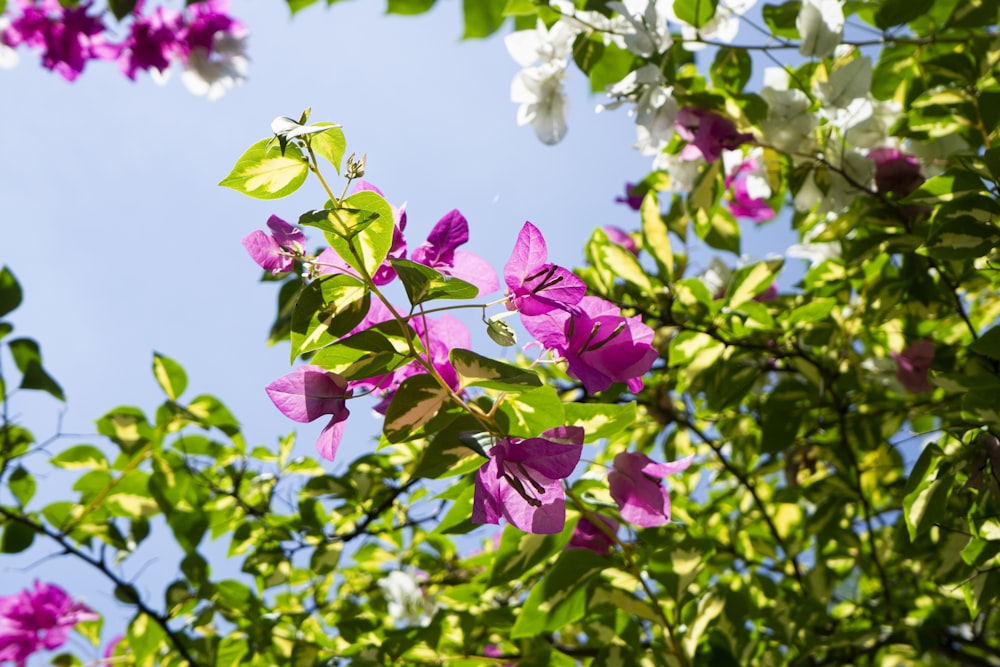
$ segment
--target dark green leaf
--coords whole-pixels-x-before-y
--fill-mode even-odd
[[[561,551],[569,540],[569,532],[548,535],[527,533],[521,531],[513,526],[507,526],[503,531],[500,543],[490,573],[488,586],[493,587],[517,580],[544,561]]]
[[[791,0],[780,5],[764,5],[762,12],[763,17],[774,36],[790,39],[799,39],[799,33],[795,24],[802,5],[800,0]]]
[[[604,52],[604,43],[597,38],[593,38],[582,32],[574,41],[572,51],[574,61],[581,71],[588,74],[601,59]]]
[[[22,301],[23,295],[21,288],[19,284],[11,271],[5,265],[0,272],[0,317],[1,317],[16,309]]]
[[[400,325],[394,320],[369,328],[320,350],[314,357],[312,362],[328,370],[339,374],[350,380],[366,379],[390,372],[402,366],[408,359],[412,358],[407,341],[400,332]],[[417,344],[417,350],[422,349]]]
[[[717,52],[711,68],[712,81],[718,87],[735,94],[742,92],[744,87],[750,79],[752,67],[752,61],[746,49],[742,49],[730,47],[722,47]]]
[[[511,633],[512,638],[529,637],[542,632],[558,630],[567,624],[579,620],[586,612],[588,587],[604,568],[609,566],[609,561],[588,549],[570,549],[561,553],[555,564],[532,590],[520,610]]]
[[[1000,230],[996,225],[978,221],[971,216],[963,216],[947,220],[927,242],[923,249],[931,256],[942,259],[966,260],[985,256],[993,251],[1000,242]]]
[[[60,386],[43,368],[39,346],[33,339],[22,338],[10,341],[8,345],[17,367],[22,374],[20,388],[44,391],[60,400],[65,401],[65,397]]]
[[[933,4],[935,0],[882,0],[875,14],[875,23],[878,28],[885,30],[894,26],[905,24],[924,15]]]
[[[19,553],[29,548],[33,541],[35,533],[32,528],[22,523],[14,521],[7,521],[4,525],[2,536],[0,539],[0,550],[4,553]]]
[[[761,452],[771,454],[781,452],[793,445],[804,416],[804,405],[812,395],[808,385],[797,379],[787,379],[778,384],[769,394],[761,410]]]
[[[112,13],[119,21],[127,17],[134,12],[138,0],[108,0],[108,6]],[[0,8],[0,12],[2,12],[2,8]]]
[[[995,360],[1000,360],[1000,326],[995,326],[979,336],[981,337],[973,342],[970,347],[974,351]]]

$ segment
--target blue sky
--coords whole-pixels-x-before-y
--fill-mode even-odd
[[[0,133],[4,154],[0,193],[0,261],[12,269],[25,290],[25,303],[12,315],[16,334],[40,341],[46,367],[62,385],[69,399],[66,409],[44,396],[18,395],[13,406],[22,423],[43,440],[54,433],[62,413],[62,432],[74,434],[53,447],[95,441],[93,421],[115,405],[135,405],[151,412],[163,398],[150,373],[153,350],[172,357],[188,369],[188,397],[207,392],[222,398],[242,423],[249,443],[276,446],[278,436],[297,428],[300,454],[310,454],[323,422],[296,426],[273,408],[262,387],[290,369],[287,347],[266,348],[265,339],[274,314],[275,287],[257,283],[260,273],[239,242],[273,213],[290,220],[325,200],[312,183],[290,199],[260,202],[216,186],[252,142],[268,135],[271,119],[313,108],[312,120],[341,123],[351,151],[368,153],[368,178],[395,204],[407,201],[411,246],[418,244],[441,215],[456,207],[470,220],[470,250],[486,257],[500,270],[525,219],[534,222],[548,238],[551,260],[571,267],[582,263],[582,244],[594,228],[608,223],[635,230],[638,216],[613,201],[625,181],[643,177],[650,162],[632,149],[634,126],[624,110],[596,114],[582,74],[569,77],[569,136],[555,148],[540,144],[530,127],[517,127],[509,82],[518,69],[499,38],[463,43],[459,3],[443,3],[422,17],[382,16],[384,3],[369,0],[311,8],[291,19],[282,2],[235,3],[234,13],[250,26],[250,79],[215,103],[189,94],[176,74],[162,88],[143,75],[133,84],[107,63],[92,63],[74,85],[41,68],[33,55],[22,50],[18,68],[1,72]],[[0,560],[0,594],[17,591],[38,576],[70,586],[73,577],[60,560],[25,569],[49,550],[31,549],[25,557]],[[369,446],[379,424],[361,410],[352,417],[335,469]],[[768,247],[768,229],[751,231],[750,253],[782,252],[787,242]],[[90,603],[103,612],[116,607],[106,586],[85,592]],[[30,461],[40,471],[46,458],[38,455]],[[132,576],[143,563],[124,568]]]

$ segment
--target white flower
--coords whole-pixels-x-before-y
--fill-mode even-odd
[[[511,100],[520,104],[517,114],[518,125],[532,124],[539,139],[544,143],[551,145],[559,142],[567,133],[566,116],[568,104],[562,83],[565,73],[564,65],[557,62],[548,62],[536,67],[529,67],[520,71],[513,80],[511,90]]]
[[[733,275],[733,270],[718,257],[713,257],[708,268],[704,271],[700,277],[702,282],[713,297],[721,296],[725,291]]]
[[[866,56],[862,56],[842,65],[831,72],[827,81],[817,83],[815,93],[825,107],[834,107],[846,110],[854,99],[868,97],[872,79],[872,66],[870,58]]]
[[[878,101],[871,102],[871,113],[863,120],[848,128],[844,133],[844,139],[851,146],[857,148],[872,148],[880,146],[895,146],[899,144],[899,140],[888,135],[889,130],[895,123],[901,114],[901,106],[895,101],[878,102]]]
[[[794,89],[790,90],[773,88],[766,86],[760,91],[762,96],[768,105],[767,119],[760,124],[766,142],[779,150],[790,153],[799,152],[812,152],[815,145],[813,133],[817,123],[815,116],[809,112],[810,102],[807,96],[800,90]]]
[[[653,162],[652,169],[657,170],[667,170],[670,181],[670,189],[674,192],[690,192],[693,188],[701,168],[705,163],[704,157],[699,153],[695,159],[685,160],[678,155],[664,152],[657,155]]]
[[[388,614],[399,624],[411,624],[427,625],[437,606],[421,589],[419,583],[411,573],[396,570],[389,573],[382,579],[378,583],[386,599]]]
[[[857,150],[844,150],[839,155],[840,162],[838,170],[819,163],[812,169],[799,190],[794,196],[793,203],[798,211],[808,211],[819,202],[818,213],[839,213],[846,209],[860,193],[859,187],[870,187],[874,174],[874,163]],[[822,170],[824,176],[821,180],[827,183],[825,190],[817,183],[817,170]]]
[[[813,242],[826,228],[825,224],[820,223],[806,233],[801,244],[795,244],[789,247],[786,252],[786,257],[804,259],[810,262],[810,268],[814,267],[824,261],[835,259],[839,259],[841,252],[841,246],[839,242]]]
[[[19,57],[15,49],[8,46],[0,39],[0,69],[9,69],[15,67],[19,61]],[[10,22],[8,18],[4,16],[0,16],[0,38],[9,26]]]
[[[799,50],[801,55],[823,58],[831,54],[836,46],[841,42],[844,25],[844,17],[842,5],[838,0],[804,0],[796,21],[796,26],[799,32],[801,40]]]
[[[758,0],[720,0],[716,8],[716,12],[712,19],[699,29],[677,18],[672,5],[668,5],[668,19],[680,25],[682,37],[686,41],[684,48],[690,51],[702,50],[707,45],[693,40],[711,40],[730,44],[735,38],[738,32],[740,23],[740,17],[756,4]]]
[[[672,88],[666,85],[661,73],[655,65],[648,64],[637,70],[629,73],[624,79],[608,87],[607,91],[613,102],[598,106],[597,111],[616,108],[629,99],[634,99],[636,107],[628,112],[636,116],[637,132],[637,142],[634,146],[644,155],[654,156],[660,154],[673,136],[678,108],[678,103],[672,95]]]
[[[667,22],[672,0],[626,0],[607,3],[607,7],[619,13],[629,22],[630,28],[624,36],[626,48],[639,56],[651,57],[665,51],[672,43],[668,28]]]
[[[212,51],[211,55],[202,47],[195,47],[188,55],[184,65],[185,69],[181,79],[190,92],[197,95],[206,95],[209,100],[218,99],[228,90],[245,82],[248,69],[248,59],[245,54],[248,31],[242,30],[237,32],[217,31],[213,37]]]
[[[727,176],[734,176],[738,173],[743,173],[747,196],[751,199],[767,199],[771,197],[772,191],[768,179],[762,146],[757,146],[750,149],[744,157],[742,150],[723,150],[722,157],[724,172]]]
[[[539,62],[544,63],[559,61],[564,66],[571,53],[572,43],[579,30],[570,25],[567,21],[559,20],[548,30],[539,18],[535,30],[523,30],[514,32],[506,36],[504,40],[507,49],[511,56],[523,67],[529,67]]]

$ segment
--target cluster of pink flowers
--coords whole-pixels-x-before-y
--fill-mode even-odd
[[[246,27],[228,14],[228,0],[207,0],[189,5],[183,13],[160,6],[145,14],[142,1],[136,5],[125,38],[114,41],[101,15],[91,13],[92,1],[64,8],[57,0],[12,0],[13,11],[0,30],[0,44],[10,49],[23,45],[40,51],[43,66],[58,73],[68,81],[75,81],[90,60],[115,61],[126,76],[135,81],[138,71],[147,71],[161,79],[166,75],[172,62],[179,61],[184,65],[184,82],[191,91],[214,98],[245,79],[247,64],[245,53]]]
[[[615,383],[624,383],[632,393],[643,389],[643,376],[659,356],[651,345],[654,333],[638,316],[625,317],[615,304],[586,294],[586,284],[568,269],[548,262],[546,241],[533,223],[524,223],[503,273],[507,309],[518,312],[526,328],[550,354],[565,362],[567,375],[580,381],[587,393],[606,391]],[[585,433],[581,427],[567,426],[548,430],[534,438],[499,437],[476,477],[472,521],[496,524],[502,518],[525,532],[560,533],[565,523],[565,496],[560,482],[571,474],[580,460]],[[380,377],[352,381],[316,365],[304,365],[269,384],[265,391],[284,415],[302,424],[324,416],[331,418],[317,441],[318,452],[327,459],[334,459],[349,412],[345,402],[360,390],[382,396],[376,410],[384,414],[403,380],[432,367],[453,391],[461,392],[460,381],[448,357],[452,349],[469,347],[472,339],[464,325],[450,314],[435,319],[423,316],[407,320],[425,347],[424,357]],[[671,464],[655,464],[642,453],[619,454],[608,481],[624,520],[646,528],[670,521],[670,500],[660,480],[667,474],[688,467],[690,458]],[[408,254],[410,260],[475,285],[482,294],[498,290],[497,275],[485,260],[458,248],[469,240],[467,220],[455,209],[437,222],[425,242]],[[311,266],[314,273],[356,273],[330,248],[309,259],[303,232],[274,215],[267,222],[270,232],[254,231],[242,240],[257,265],[276,274],[293,270],[298,259]],[[405,207],[394,208],[394,236],[388,258],[407,258]],[[374,299],[366,316],[348,336],[393,318],[388,306]],[[381,286],[398,277],[388,260],[374,273],[372,281]],[[600,539],[596,534],[583,540],[597,545]],[[358,188],[379,191],[362,181]]]
[[[12,662],[19,667],[23,667],[28,657],[39,650],[50,650],[62,646],[68,638],[69,633],[78,622],[95,620],[99,617],[83,604],[73,601],[65,591],[56,585],[35,581],[33,590],[27,589],[15,594],[0,597],[0,663]]]

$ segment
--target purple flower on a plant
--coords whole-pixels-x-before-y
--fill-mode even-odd
[[[338,374],[330,372],[316,365],[305,365],[275,380],[266,387],[267,394],[278,409],[287,417],[299,423],[307,423],[325,415],[330,415],[331,419],[317,440],[317,450],[325,459],[334,460],[343,432],[345,420],[350,416],[345,400],[352,395],[347,380]]]
[[[70,630],[79,622],[99,619],[98,615],[82,604],[73,601],[65,591],[56,585],[35,581],[33,590],[27,589],[15,594],[0,597],[0,663],[13,662],[19,667],[23,667],[27,658],[33,653],[41,649],[52,650],[66,643]]]
[[[557,309],[572,312],[579,312],[576,306],[586,293],[586,285],[568,269],[547,262],[547,247],[540,231],[531,222],[525,222],[515,244],[512,254],[504,269],[504,277],[509,298],[508,309],[517,310],[524,316],[540,315]]]
[[[720,158],[723,149],[732,150],[743,144],[754,141],[753,135],[749,133],[738,133],[732,120],[714,112],[695,107],[685,106],[678,112],[675,123],[677,133],[690,144],[679,153],[682,160],[695,160],[700,153],[708,163]]]
[[[565,497],[560,481],[572,473],[581,457],[584,430],[579,427],[562,427],[544,432],[539,438],[522,439],[511,437],[502,439],[491,448],[489,460],[477,471],[471,520],[475,523],[498,524],[501,517],[522,531],[543,534],[553,534],[561,531],[565,523]]]
[[[775,212],[766,200],[771,194],[771,190],[761,166],[753,156],[741,161],[732,171],[728,170],[724,180],[724,185],[732,197],[726,202],[732,214],[738,218],[748,218],[758,223],[774,218]],[[727,152],[726,156],[733,155]]]
[[[882,193],[892,193],[901,197],[908,195],[920,187],[924,180],[920,168],[920,162],[915,156],[904,153],[895,148],[889,147],[880,147],[870,150],[867,156],[875,163],[875,182],[877,190]]]
[[[568,544],[568,548],[585,548],[601,555],[607,554],[615,543],[608,534],[585,516],[581,516],[573,532]],[[597,514],[597,519],[605,525],[610,532],[616,533],[620,524],[612,518]]]
[[[273,275],[292,270],[295,258],[304,255],[306,239],[303,232],[277,216],[272,214],[266,224],[272,230],[270,235],[260,230],[255,230],[242,239],[242,243],[254,261],[265,270],[271,270]]]
[[[475,285],[481,294],[487,294],[499,290],[499,282],[495,271],[487,261],[475,254],[457,248],[467,242],[469,238],[467,219],[455,208],[441,218],[431,231],[426,241],[412,251],[411,260],[432,268],[445,275],[451,276]]]
[[[121,53],[118,59],[121,70],[128,78],[135,80],[139,70],[153,70],[161,74],[166,73],[173,58],[182,57],[185,53],[185,30],[181,13],[167,8],[161,5],[148,15],[141,14],[143,1],[136,4],[129,34],[121,46]]]
[[[602,228],[610,241],[619,245],[636,257],[639,253],[639,249],[634,239],[625,231],[615,226],[610,225],[606,225]]]
[[[579,314],[575,315],[555,310],[539,316],[522,318],[525,328],[546,348],[557,352],[568,364],[567,373],[582,382],[587,392],[594,393],[606,390],[615,382],[626,382],[630,391],[637,392],[643,388],[642,376],[649,370],[659,355],[651,344],[654,337],[653,329],[643,323],[640,316],[622,317],[619,307],[598,297],[586,296],[578,304]]]
[[[625,192],[624,196],[618,196],[614,199],[615,203],[619,203],[627,205],[633,210],[638,211],[640,208],[642,203],[643,197],[636,194],[632,194],[637,184],[636,183],[626,182],[625,187]]]
[[[670,463],[656,463],[646,455],[640,452],[622,452],[615,457],[612,470],[608,475],[610,494],[618,505],[623,520],[641,527],[651,527],[667,524],[671,519],[671,502],[668,492],[661,480],[671,474],[687,469],[693,460],[693,455]]]
[[[929,372],[935,355],[934,344],[932,340],[924,339],[913,342],[898,354],[894,352],[889,354],[897,363],[896,377],[905,388],[912,393],[920,393],[933,390],[933,386],[928,379]]]
[[[22,44],[42,49],[42,65],[46,68],[55,71],[68,81],[73,82],[83,70],[88,60],[95,59],[113,60],[118,57],[119,47],[108,43],[103,34],[106,28],[101,18],[86,14],[93,4],[85,3],[65,9],[57,0],[41,0],[37,3],[26,0],[15,0],[14,5],[21,10],[21,15],[13,19],[4,32],[4,43],[12,47]]]

